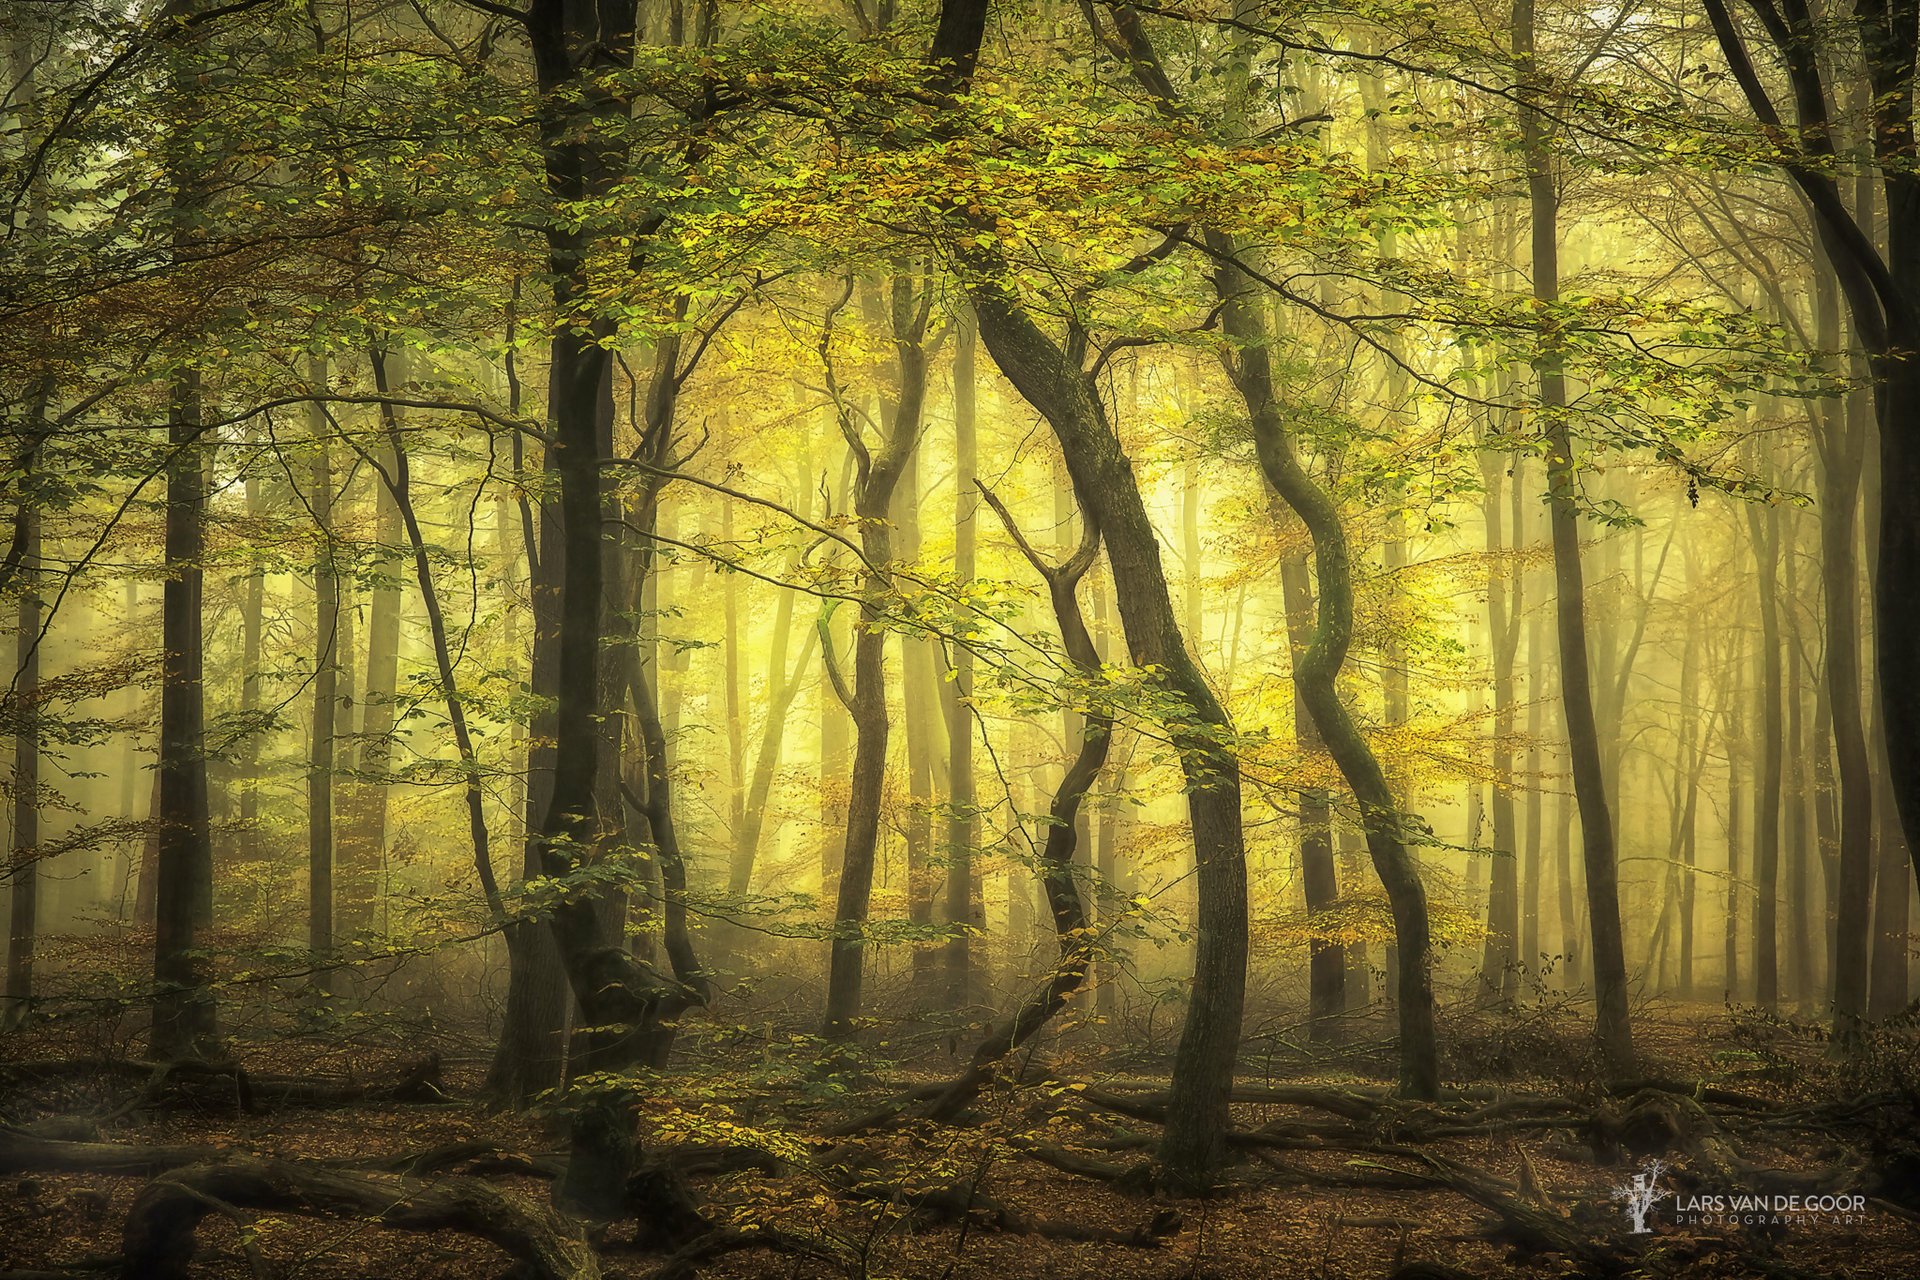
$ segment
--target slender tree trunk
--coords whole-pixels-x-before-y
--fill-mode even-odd
[[[1344,1012],[1347,998],[1344,948],[1335,938],[1320,938],[1316,928],[1324,928],[1340,897],[1333,849],[1332,798],[1327,789],[1313,786],[1298,793],[1298,818],[1300,864],[1309,930],[1314,932],[1309,941],[1309,1038],[1320,1043],[1339,1038],[1339,1016]],[[1288,640],[1296,673],[1316,634],[1315,601],[1306,552],[1283,559],[1280,565]],[[1297,747],[1304,753],[1321,753],[1326,750],[1306,698],[1296,691],[1293,726]]]
[[[1596,1011],[1595,1033],[1611,1075],[1628,1076],[1634,1068],[1613,828],[1595,718],[1585,620],[1585,589],[1581,562],[1577,475],[1561,361],[1550,340],[1536,365],[1546,441],[1562,696],[1576,797],[1580,809]],[[1531,218],[1533,287],[1535,299],[1550,306],[1559,300],[1558,193],[1536,84],[1519,110]],[[1536,80],[1533,0],[1515,0],[1512,13],[1513,50],[1524,78]]]
[[[334,945],[334,762],[340,704],[338,693],[340,603],[337,571],[334,566],[333,477],[329,423],[318,403],[308,410],[308,424],[314,447],[309,505],[317,538],[313,565],[315,600],[314,625],[315,669],[307,778],[308,828],[308,947],[315,969],[314,984],[320,991],[332,991],[331,961]],[[324,393],[327,376],[326,360],[317,357],[310,362],[309,379],[317,393]]]
[[[975,262],[971,291],[981,336],[1003,373],[1050,424],[1059,439],[1082,511],[1102,529],[1133,663],[1158,668],[1169,693],[1186,703],[1195,726],[1169,725],[1187,773],[1189,814],[1196,856],[1199,905],[1193,989],[1176,1058],[1161,1160],[1175,1183],[1207,1184],[1223,1158],[1228,1102],[1244,1004],[1247,943],[1247,882],[1237,762],[1226,744],[1232,725],[1185,646],[1160,555],[1159,543],[1129,461],[1108,419],[1093,379],[1039,328],[1002,283],[1004,263]],[[1084,339],[1070,338],[1077,351]]]
[[[1491,812],[1493,853],[1490,867],[1487,912],[1488,937],[1483,951],[1481,975],[1483,986],[1501,1001],[1511,1001],[1517,988],[1516,941],[1519,934],[1518,853],[1513,789],[1515,716],[1514,669],[1524,606],[1523,575],[1508,563],[1501,508],[1501,469],[1505,460],[1494,455],[1491,465],[1483,459],[1486,541],[1490,562],[1488,581],[1488,616],[1494,690]],[[1510,464],[1516,469],[1508,484],[1513,541],[1519,540],[1523,510],[1518,458]]]
[[[1745,714],[1742,701],[1746,695],[1742,674],[1745,647],[1739,633],[1730,634],[1728,670],[1732,673],[1726,751],[1728,765],[1726,827],[1726,875],[1724,884],[1723,935],[1723,998],[1731,1003],[1740,997],[1739,930],[1741,890],[1742,801],[1741,778],[1748,744],[1744,735]]]
[[[1757,555],[1761,634],[1756,672],[1759,680],[1758,717],[1760,769],[1755,792],[1755,867],[1754,966],[1755,1000],[1764,1010],[1777,1010],[1779,1001],[1778,960],[1779,839],[1783,720],[1782,653],[1778,583],[1780,531],[1777,510],[1764,517],[1750,504],[1747,509],[1749,528]]]
[[[931,864],[936,725],[938,690],[932,643],[926,636],[902,634],[900,638],[902,708],[906,738],[909,790],[907,810],[903,819],[907,859],[908,921],[918,929],[930,930],[933,923],[934,879]],[[905,468],[894,501],[894,518],[899,531],[901,560],[912,565],[921,557],[919,457],[917,449]],[[912,944],[912,974],[916,986],[924,990],[935,976],[940,951],[922,934]]]
[[[1219,265],[1216,280],[1223,330],[1239,350],[1228,369],[1251,417],[1256,454],[1268,485],[1305,525],[1313,542],[1318,608],[1313,637],[1294,663],[1294,687],[1358,804],[1369,852],[1388,898],[1394,922],[1401,1089],[1414,1098],[1431,1099],[1438,1095],[1439,1075],[1431,969],[1431,943],[1425,889],[1404,835],[1404,822],[1385,772],[1339,696],[1337,682],[1353,632],[1352,577],[1346,533],[1335,504],[1298,461],[1277,397],[1269,357],[1271,335],[1264,315],[1250,295],[1250,282],[1234,260],[1237,247],[1223,236],[1210,233],[1208,246]]]
[[[973,851],[978,839],[973,753],[974,723],[971,701],[974,678],[974,653],[966,643],[951,648],[951,677],[942,684],[942,707],[948,735],[948,814],[945,836],[947,871],[943,900],[943,919],[951,931],[944,948],[943,966],[949,1003],[957,1010],[973,1003],[975,979],[970,973],[973,933],[982,927],[982,903],[974,888]],[[954,576],[958,590],[969,590],[976,572],[976,358],[977,334],[972,313],[966,310],[957,321],[953,374],[955,483]]]
[[[249,564],[242,608],[241,685],[240,710],[245,733],[234,778],[239,795],[237,851],[250,862],[260,857],[258,803],[260,742],[262,733],[256,722],[260,708],[262,626],[265,609],[265,573],[257,560]],[[245,483],[245,505],[250,518],[257,519],[263,515],[259,478],[250,476]]]
[[[1809,865],[1810,774],[1804,723],[1804,673],[1808,668],[1805,637],[1798,603],[1801,599],[1799,521],[1783,522],[1784,622],[1787,630],[1784,747],[1787,765],[1784,833],[1787,883],[1785,895],[1789,944],[1787,994],[1796,1004],[1805,1005],[1813,992],[1811,903],[1813,888]]]
[[[1544,620],[1537,610],[1527,624],[1527,665],[1526,774],[1528,781],[1524,805],[1525,847],[1520,886],[1522,894],[1520,954],[1530,973],[1537,973],[1543,959],[1541,936],[1542,883],[1545,871],[1542,855],[1544,814],[1541,743],[1545,732],[1544,711],[1547,695]]]
[[[528,662],[528,683],[534,706],[525,737],[527,745],[519,789],[522,799],[519,814],[524,835],[520,873],[523,882],[544,874],[537,837],[550,806],[558,677],[561,574],[564,557],[557,500],[543,492],[537,521],[529,498],[522,439],[516,432],[510,443],[533,635]],[[503,935],[508,954],[508,988],[500,1036],[488,1073],[486,1089],[491,1098],[520,1105],[561,1083],[566,1063],[566,1027],[570,1001],[569,981],[554,934],[544,921],[520,919],[508,924]],[[505,365],[511,413],[520,414],[522,388],[512,350],[515,316],[509,313]],[[343,674],[351,674],[352,647],[343,634]],[[555,467],[551,449],[544,464],[550,476]]]
[[[897,394],[881,448],[873,454],[861,443],[855,448],[858,464],[854,509],[861,522],[860,538],[867,571],[862,586],[861,615],[854,642],[854,678],[849,707],[854,724],[855,748],[830,960],[824,1031],[832,1040],[851,1037],[861,1010],[866,954],[864,933],[876,865],[889,733],[884,618],[892,591],[893,535],[889,519],[894,491],[919,442],[926,391],[926,328],[931,302],[930,285],[915,291],[914,282],[902,274],[891,282],[890,312]],[[852,443],[860,431],[843,402],[839,405],[842,429]],[[831,377],[830,331],[822,339],[822,356]]]
[[[387,892],[389,789],[395,731],[402,594],[400,590],[404,536],[399,512],[385,485],[374,483],[375,553],[365,636],[366,666],[358,697],[359,714],[353,767],[356,777],[344,800],[338,848],[341,932],[348,934],[363,930],[382,932],[384,898]],[[384,367],[388,384],[404,382],[408,375],[404,355],[375,348],[369,358]],[[383,405],[381,417],[397,419],[398,410]],[[395,465],[391,457],[381,458],[387,468]],[[386,453],[384,445],[376,450],[376,456]]]
[[[43,611],[38,585],[41,561],[41,517],[28,475],[19,481],[21,510],[16,520],[21,564],[14,577],[18,596],[16,615],[15,660],[10,698],[14,753],[10,872],[10,920],[6,977],[6,1006],[0,1024],[14,1026],[31,1010],[39,907],[40,710],[40,633]]]

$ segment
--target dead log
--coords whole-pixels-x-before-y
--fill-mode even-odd
[[[201,1146],[143,1145],[71,1140],[44,1137],[11,1128],[0,1128],[0,1175],[30,1172],[152,1175],[183,1166],[221,1159],[225,1154],[214,1148]]]
[[[430,1054],[405,1063],[394,1080],[370,1082],[251,1072],[237,1064],[186,1060],[157,1062],[132,1059],[94,1058],[31,1060],[0,1064],[0,1079],[21,1088],[34,1082],[71,1077],[100,1076],[143,1081],[140,1091],[112,1114],[117,1117],[139,1109],[171,1103],[229,1104],[250,1113],[277,1107],[331,1108],[377,1104],[409,1104],[447,1101],[438,1055]]]
[[[231,1209],[268,1211],[376,1221],[391,1228],[413,1231],[456,1231],[482,1238],[504,1249],[540,1280],[599,1280],[599,1265],[579,1226],[551,1209],[473,1178],[449,1178],[431,1183],[390,1175],[354,1173],[332,1167],[256,1157],[235,1157],[175,1169],[152,1180],[136,1197],[123,1230],[122,1280],[188,1280],[196,1230],[207,1213]]]

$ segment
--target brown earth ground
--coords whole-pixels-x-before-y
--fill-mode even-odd
[[[600,1275],[967,1280],[1184,1280],[1291,1277],[1331,1280],[1465,1276],[1920,1277],[1914,1037],[1911,1028],[1880,1031],[1862,1051],[1842,1056],[1812,1030],[1710,1006],[1651,1005],[1640,1016],[1645,1083],[1613,1092],[1590,1082],[1575,1010],[1452,1021],[1448,1099],[1433,1107],[1394,1102],[1382,1084],[1380,1040],[1307,1062],[1292,1043],[1243,1063],[1232,1170],[1211,1198],[1168,1198],[1145,1185],[1158,1077],[1136,1063],[1114,1072],[1115,1053],[1053,1044],[952,1128],[907,1122],[838,1139],[820,1136],[949,1066],[931,1061],[847,1093],[687,1067],[649,1092],[640,1120],[651,1153],[681,1157],[708,1221],[758,1239],[704,1259],[636,1245],[633,1224],[615,1222],[594,1233]],[[61,1172],[67,1141],[214,1148],[203,1160],[246,1153],[361,1167],[408,1153],[437,1152],[419,1179],[369,1173],[399,1201],[439,1179],[472,1177],[545,1206],[561,1143],[550,1115],[492,1110],[478,1100],[485,1059],[450,1042],[434,1089],[341,1107],[277,1098],[275,1078],[338,1084],[396,1081],[420,1065],[418,1044],[333,1048],[292,1038],[241,1053],[248,1076],[177,1080],[76,1062],[75,1045],[36,1032],[6,1045],[0,1069],[0,1279],[123,1274],[123,1224],[149,1173]],[[397,1231],[364,1212],[340,1218],[211,1202],[197,1235],[191,1275],[259,1280],[448,1280],[516,1274],[508,1253],[460,1230]],[[1653,1156],[1670,1161],[1662,1189],[1733,1193],[1779,1188],[1841,1189],[1869,1198],[1852,1220],[1706,1227],[1674,1226],[1671,1198],[1655,1207],[1651,1233],[1636,1237],[1615,1194]]]

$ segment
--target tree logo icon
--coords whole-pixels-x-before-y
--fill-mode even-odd
[[[1628,1185],[1615,1188],[1610,1195],[1612,1199],[1623,1202],[1632,1222],[1632,1234],[1649,1234],[1648,1216],[1657,1200],[1664,1194],[1659,1183],[1660,1175],[1670,1167],[1668,1163],[1657,1159],[1647,1161],[1641,1172],[1635,1174]]]

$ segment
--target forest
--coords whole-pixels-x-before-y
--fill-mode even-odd
[[[0,1020],[0,1280],[395,1277],[1194,1280],[1908,1276],[1920,1273],[1920,1004],[1915,951],[1920,738],[1920,635],[1920,0],[555,0],[0,0],[0,626],[1,891],[10,921]]]

